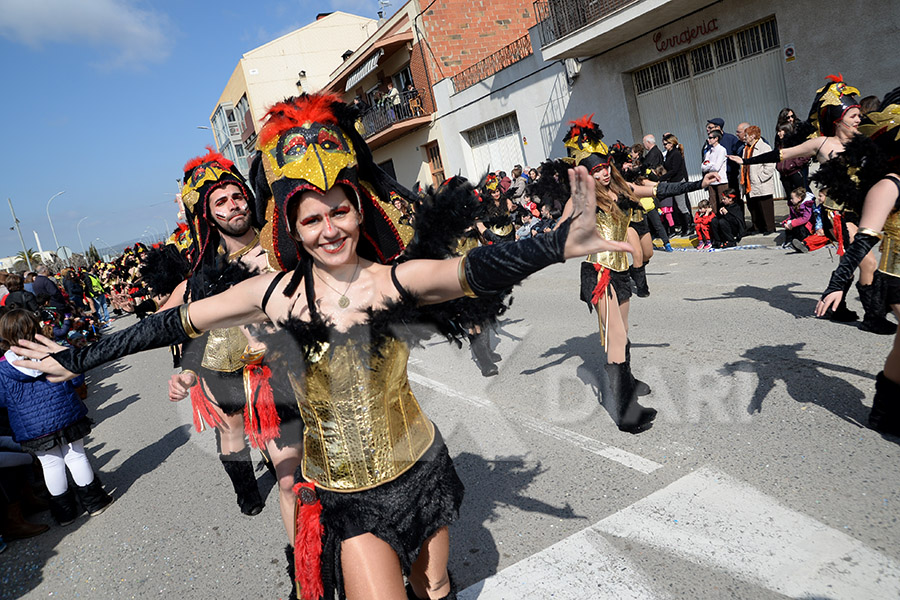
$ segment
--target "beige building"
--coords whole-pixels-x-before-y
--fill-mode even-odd
[[[341,65],[344,55],[358,47],[376,31],[378,24],[376,20],[341,12],[322,14],[312,23],[252,50],[242,56],[219,98],[210,118],[217,148],[222,154],[236,163],[245,175],[249,172],[249,158],[254,150],[260,121],[270,106],[279,101],[302,92],[318,91],[330,81],[332,72]]]

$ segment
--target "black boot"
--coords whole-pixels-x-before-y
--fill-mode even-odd
[[[610,403],[603,402],[620,431],[636,434],[644,431],[650,428],[657,413],[655,409],[642,407],[637,401],[632,378],[626,363],[608,363],[606,367],[611,395]]]
[[[297,587],[295,569],[295,563],[294,548],[289,544],[285,546],[285,555],[287,562],[287,566],[286,571],[289,577],[291,587],[291,591],[287,600],[298,600],[297,591]]]
[[[648,384],[635,378],[631,370],[630,349],[631,346],[630,341],[627,341],[625,351],[626,363],[628,366],[628,371],[634,383],[635,391],[636,396],[644,396],[649,395],[652,391]]]
[[[471,348],[477,364],[483,376],[488,377],[497,375],[499,371],[496,365],[492,359],[486,332],[483,331],[480,333],[469,336]]]
[[[650,293],[648,286],[646,274],[645,270],[645,266],[637,267],[631,266],[629,270],[631,277],[635,284],[636,291],[636,295],[641,298],[648,297]]]
[[[58,496],[51,496],[49,500],[51,514],[60,526],[66,526],[72,523],[82,513],[77,504],[74,490],[70,489]]]
[[[856,312],[849,309],[846,303],[847,294],[852,285],[852,280],[845,285],[842,298],[837,308],[832,311],[829,317],[831,321],[840,322],[852,322],[858,320],[858,315]]]
[[[75,491],[81,504],[84,508],[92,517],[97,516],[106,510],[114,500],[103,488],[99,478],[95,475],[94,480],[89,484],[85,486],[76,486]]]
[[[883,372],[879,372],[876,379],[876,391],[868,420],[868,426],[878,432],[891,435],[900,436],[900,384],[886,378]]]
[[[877,271],[871,285],[862,285],[859,281],[856,286],[859,293],[861,303],[864,309],[864,317],[858,328],[862,330],[882,335],[892,335],[897,332],[898,327],[885,317],[888,308],[885,298],[883,280]]]
[[[260,513],[264,505],[258,489],[250,455],[250,448],[245,446],[241,451],[229,454],[220,454],[220,459],[226,472],[230,479],[237,497],[237,501],[242,513],[246,515],[253,516]]]

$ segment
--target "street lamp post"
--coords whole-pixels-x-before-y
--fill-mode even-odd
[[[23,249],[23,253],[25,257],[27,266],[30,272],[32,268],[28,250],[25,245],[21,232],[19,228],[19,222],[15,214],[12,203],[10,198],[8,198],[9,206],[12,214],[14,225],[19,237]]]
[[[49,210],[52,200],[65,192],[66,191],[60,191],[52,196],[48,201],[46,207],[46,211],[52,234],[54,239],[55,247],[54,252],[58,252],[60,246],[57,238],[50,214]]]
[[[80,226],[82,222],[88,218],[89,217],[84,217],[76,224],[76,229],[81,247],[83,255],[87,254],[86,253],[85,247],[80,232]]]

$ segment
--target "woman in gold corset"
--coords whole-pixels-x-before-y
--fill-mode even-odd
[[[303,598],[331,597],[332,584],[339,597],[357,599],[456,598],[447,568],[449,549],[448,525],[456,518],[463,490],[437,428],[424,414],[410,391],[406,373],[408,348],[393,325],[408,319],[411,312],[469,296],[476,303],[502,292],[544,266],[593,252],[628,251],[630,246],[601,238],[594,219],[594,181],[583,167],[570,171],[570,219],[554,232],[520,242],[478,247],[464,256],[438,260],[416,259],[390,265],[403,246],[379,207],[384,200],[372,182],[381,176],[347,117],[344,105],[330,95],[300,96],[273,107],[259,138],[273,200],[268,213],[271,231],[262,233],[280,260],[299,258],[299,266],[286,273],[259,275],[213,297],[158,314],[79,353],[69,352],[47,340],[18,350],[39,361],[29,365],[61,379],[121,355],[181,340],[202,330],[269,321],[280,325],[289,338],[280,345],[293,345],[293,384],[305,425],[302,477],[297,486],[299,520],[296,567]],[[417,209],[416,229],[427,227],[425,212]],[[463,184],[450,180],[441,190]],[[325,527],[320,546],[318,528]]]
[[[886,96],[879,111],[868,112],[860,125],[861,136],[847,144],[846,151],[836,158],[828,161],[812,179],[831,189],[842,189],[849,206],[860,213],[859,228],[852,244],[848,247],[815,309],[816,315],[821,316],[838,305],[844,296],[847,281],[852,281],[853,271],[877,244],[881,241],[881,258],[877,270],[883,277],[883,298],[877,310],[881,316],[888,305],[900,321],[900,137],[900,86]],[[876,391],[868,421],[869,427],[885,434],[900,435],[900,329],[896,329],[893,346],[881,371],[876,377]]]

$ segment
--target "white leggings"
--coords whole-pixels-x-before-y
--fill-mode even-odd
[[[94,480],[94,473],[83,448],[83,440],[80,439],[69,444],[55,446],[49,450],[34,452],[42,465],[46,487],[52,496],[59,496],[65,493],[68,487],[66,473],[66,466],[72,475],[73,479],[78,486],[86,486]]]

